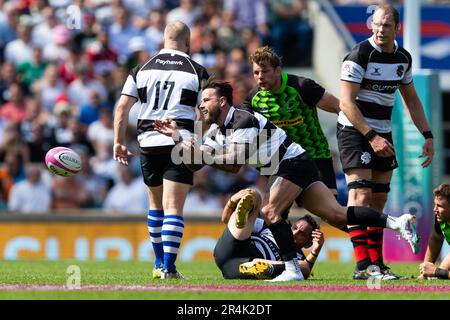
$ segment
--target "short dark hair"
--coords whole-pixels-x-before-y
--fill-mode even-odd
[[[313,230],[320,229],[320,226],[318,224],[311,215],[307,214],[305,214],[305,215],[298,219],[297,222],[304,220],[305,221],[311,226]]]
[[[433,193],[434,197],[441,197],[445,198],[448,203],[450,204],[450,185],[446,184],[441,184],[433,190]]]
[[[227,102],[231,105],[233,105],[233,89],[230,83],[225,81],[217,80],[208,80],[203,86],[202,90],[211,89],[215,89],[218,96],[220,97],[224,96],[227,100]]]
[[[394,19],[395,26],[398,26],[400,23],[400,16],[399,12],[393,5],[389,4],[380,4],[375,11],[382,10],[384,11],[392,14]]]

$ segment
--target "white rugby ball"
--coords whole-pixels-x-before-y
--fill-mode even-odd
[[[82,164],[81,160],[78,154],[73,150],[69,148],[63,147],[55,147],[48,151],[45,157],[45,163],[50,171],[57,175],[66,177],[75,175],[77,173],[81,170]]]

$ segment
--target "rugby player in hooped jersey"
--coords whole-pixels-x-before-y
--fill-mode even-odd
[[[255,167],[263,174],[269,175],[269,189],[266,194],[261,212],[280,250],[280,254],[286,269],[278,276],[270,281],[299,281],[304,280],[296,255],[297,250],[289,223],[280,214],[295,201],[299,201],[304,208],[339,229],[350,223],[378,227],[386,227],[397,231],[414,247],[415,232],[414,217],[408,214],[395,218],[366,207],[351,207],[347,208],[340,206],[331,192],[320,180],[318,170],[310,156],[302,147],[291,140],[282,129],[276,127],[262,115],[233,107],[233,89],[229,83],[221,81],[208,81],[203,87],[200,109],[203,114],[203,121],[212,125],[203,137],[201,147],[195,139],[185,139],[179,134],[177,123],[169,118],[162,121],[155,121],[154,126],[157,131],[171,137],[180,144],[183,151],[202,161],[198,164],[190,162],[191,157],[187,157],[186,166],[196,169],[206,164],[235,173],[245,164]],[[222,152],[215,153],[214,149]]]
[[[400,28],[399,12],[391,5],[380,5],[375,11],[372,18],[373,35],[368,39],[358,44],[344,59],[341,71],[341,84],[340,107],[337,128],[337,137],[341,160],[349,190],[348,206],[359,205],[368,206],[382,213],[386,202],[393,170],[398,166],[392,139],[391,117],[395,96],[395,90],[399,90],[406,108],[418,130],[423,134],[425,140],[419,158],[424,158],[423,167],[429,166],[433,158],[433,136],[413,84],[411,68],[412,64],[411,55],[394,40]],[[382,247],[383,239],[383,229],[366,227],[357,225],[349,225],[348,229],[354,248],[356,263],[353,279],[366,279],[370,276],[365,270],[371,265],[377,265],[386,280],[399,278],[384,264]],[[419,253],[419,245],[413,248],[413,253]]]
[[[172,162],[171,153],[175,143],[172,139],[154,130],[154,121],[170,117],[177,123],[182,135],[189,136],[194,132],[195,108],[199,101],[202,81],[209,77],[205,68],[192,60],[188,55],[190,46],[190,29],[180,21],[174,21],[166,26],[164,33],[164,48],[156,55],[145,63],[134,68],[127,79],[116,107],[114,122],[114,159],[127,166],[130,154],[125,144],[126,131],[130,109],[136,102],[140,107],[137,126],[141,165],[144,181],[147,186],[150,199],[150,206],[147,219],[150,237],[155,255],[155,265],[152,272],[153,278],[169,279],[183,277],[176,269],[175,264],[184,229],[183,209],[186,196],[193,182],[193,173],[182,163],[176,164]]]

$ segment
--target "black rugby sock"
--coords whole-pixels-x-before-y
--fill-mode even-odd
[[[347,210],[347,225],[358,225],[366,227],[378,227],[385,228],[388,216],[373,209],[367,207],[357,206],[350,206]]]
[[[293,259],[296,255],[296,249],[293,234],[291,228],[285,220],[281,219],[275,223],[268,226],[272,233],[280,250],[282,257],[283,261],[288,261]]]

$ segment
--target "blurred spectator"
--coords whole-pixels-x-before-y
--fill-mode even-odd
[[[77,209],[86,208],[92,201],[92,195],[90,191],[85,187],[83,183],[79,181],[74,176],[70,177],[55,176],[53,180],[52,189],[52,199],[53,197],[52,206],[53,209]]]
[[[79,116],[79,120],[81,124],[86,126],[86,131],[88,126],[99,119],[100,108],[106,107],[106,105],[102,103],[98,91],[92,90],[89,94],[89,103],[81,106]]]
[[[5,122],[2,132],[0,132],[0,163],[4,161],[7,153],[12,151],[20,153],[22,156],[22,158],[26,158],[24,153],[25,147],[22,137],[20,129],[20,124],[13,122]]]
[[[11,2],[7,2],[3,4],[2,10],[0,12],[4,14],[0,22],[0,53],[3,58],[3,50],[7,43],[11,42],[16,39],[16,29],[18,20],[17,17],[17,10]]]
[[[246,29],[250,29],[256,32],[257,35],[262,39],[264,43],[268,40],[269,30],[267,23],[267,4],[266,0],[223,0],[224,8],[223,16],[231,15],[236,27],[239,31]]]
[[[9,89],[12,83],[16,82],[16,69],[15,65],[11,62],[5,62],[1,65],[0,76],[0,105],[1,105],[9,101],[10,97],[10,93]]]
[[[41,78],[44,74],[47,64],[43,59],[42,47],[37,46],[33,46],[32,51],[32,60],[22,63],[17,66],[17,72],[19,75],[22,83],[29,88],[30,88],[35,81]]]
[[[54,33],[56,30],[56,26],[58,25],[58,21],[56,15],[56,10],[50,6],[48,6],[41,10],[41,18],[44,20],[35,26],[34,25],[31,35],[33,44],[43,48],[54,41]]]
[[[150,53],[152,55],[156,54],[163,46],[164,36],[164,31],[166,23],[166,16],[163,10],[154,10],[149,14],[148,21],[148,27],[145,31],[144,37],[148,45],[147,49]]]
[[[119,58],[119,62],[123,63],[127,60],[130,53],[129,48],[129,40],[136,36],[140,36],[142,33],[131,24],[129,12],[124,8],[116,8],[114,14],[114,22],[109,28],[109,39],[111,47],[118,53]]]
[[[91,13],[86,13],[83,18],[82,30],[74,36],[74,44],[77,51],[83,52],[87,49],[90,44],[96,39],[97,35],[100,30],[100,26],[96,22],[95,15]]]
[[[39,100],[45,110],[51,113],[56,103],[58,98],[64,93],[66,87],[63,81],[59,78],[58,73],[58,68],[56,64],[48,64],[45,69],[43,78],[35,82],[32,87],[32,91],[37,99]]]
[[[131,38],[129,44],[129,49],[130,55],[127,61],[128,68],[131,69],[135,67],[139,64],[140,64],[144,63],[150,59],[150,55],[148,50],[148,46],[145,42],[145,38],[140,36],[138,37]]]
[[[31,30],[31,26],[26,24],[19,24],[17,28],[17,39],[10,42],[6,45],[4,54],[5,60],[13,63],[16,65],[32,60],[32,55]]]
[[[11,211],[16,211],[25,214],[40,214],[45,213],[50,209],[51,199],[51,191],[50,187],[43,183],[41,179],[41,169],[40,165],[31,163],[26,165],[26,180],[19,182],[12,186],[8,203],[8,209]]]
[[[110,46],[108,32],[104,29],[100,29],[97,33],[96,38],[86,47],[85,53],[87,60],[93,67],[94,74],[98,75],[107,72],[112,72],[116,66],[118,60],[118,56],[116,51]]]
[[[272,14],[271,27],[271,44],[277,54],[283,57],[286,65],[309,65],[310,53],[312,42],[312,29],[309,23],[308,16],[308,0],[269,0]],[[288,48],[292,48],[292,52],[287,51]]]
[[[75,71],[76,79],[71,82],[67,89],[67,93],[70,100],[79,109],[83,105],[89,103],[89,94],[92,90],[96,90],[99,94],[102,102],[105,102],[107,98],[107,92],[105,88],[98,80],[89,78],[90,71],[88,66],[85,62],[81,62],[75,66]]]
[[[90,164],[89,157],[90,156],[88,148],[80,146],[73,146],[74,150],[79,154],[82,164],[82,169],[75,177],[80,183],[84,185],[87,190],[91,193],[92,197],[92,202],[88,204],[88,207],[93,208],[101,208],[106,197],[108,189],[108,181],[102,177],[94,173]]]
[[[0,106],[0,120],[5,119],[3,120],[15,122],[19,123],[24,120],[26,116],[26,109],[24,93],[22,86],[19,83],[15,82],[10,85],[9,90],[10,97],[8,102]]]
[[[219,217],[221,213],[223,208],[219,199],[215,196],[211,194],[206,186],[202,184],[199,184],[194,186],[188,194],[185,203],[183,211],[185,216],[207,216],[212,217],[216,216]]]
[[[119,212],[131,214],[139,214],[141,215],[148,211],[149,205],[147,192],[141,177],[136,177],[131,169],[131,168],[124,166],[119,167],[120,178],[116,185],[109,191],[104,203],[104,209],[108,211]]]
[[[194,25],[195,21],[201,17],[202,13],[202,9],[198,5],[196,0],[180,0],[179,6],[169,11],[166,22],[170,23],[177,20],[181,21],[187,25],[190,29]]]
[[[44,46],[43,53],[44,59],[49,62],[62,63],[67,60],[70,55],[70,53],[73,49],[72,40],[72,35],[70,30],[66,26],[62,25],[59,25],[54,28],[53,33],[52,32],[53,37],[52,41],[48,43]]]
[[[87,135],[88,138],[93,145],[96,150],[100,149],[104,147],[111,147],[112,150],[114,136],[113,127],[113,119],[112,110],[108,108],[101,108],[99,111],[99,119],[91,123],[88,128]]]
[[[3,164],[0,168],[0,186],[1,196],[4,202],[8,202],[10,196],[10,192],[13,185],[25,179],[25,172],[23,166],[23,157],[22,152],[17,150],[11,149],[5,153]]]
[[[56,103],[53,112],[54,116],[54,120],[52,124],[54,139],[56,145],[61,146],[69,147],[72,142],[73,144],[74,138],[71,126],[71,121],[76,121],[75,118],[74,106],[69,103],[66,99],[62,98],[61,100]]]

